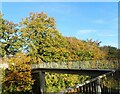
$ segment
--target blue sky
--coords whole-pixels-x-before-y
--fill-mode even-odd
[[[85,39],[90,39],[92,38],[94,40],[102,41],[101,46],[105,45],[109,45],[113,46],[118,47],[118,3],[116,2],[88,2],[70,2],[49,2],[51,3],[45,2],[46,3],[40,2],[24,2],[20,3],[14,2],[12,3],[2,3],[2,13],[4,14],[4,18],[10,21],[17,23],[22,20],[20,19],[23,18],[24,18],[29,15],[29,12],[43,12],[47,13],[49,17],[54,17],[56,21],[57,27],[57,29],[63,34],[61,35],[68,36],[77,37],[78,39],[87,40]]]
[[[3,2],[119,2],[119,0],[0,0]]]

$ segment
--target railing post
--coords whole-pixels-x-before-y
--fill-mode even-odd
[[[91,83],[88,84],[89,89],[89,93],[91,93]]]
[[[83,93],[83,87],[84,86],[80,87],[80,93]]]
[[[83,93],[86,93],[86,90],[84,89],[86,89],[84,84],[83,89]]]
[[[97,94],[101,94],[102,90],[101,92],[100,80],[101,79],[97,79],[96,84],[96,92]]]
[[[94,84],[94,82],[92,82],[91,85],[92,89],[92,93],[95,93]]]
[[[86,93],[90,92],[89,91],[89,87],[87,83],[86,85]]]

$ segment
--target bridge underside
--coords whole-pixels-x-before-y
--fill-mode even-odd
[[[104,74],[109,72],[113,72],[116,70],[106,69],[64,69],[50,68],[35,68],[37,69],[32,69],[32,73],[37,73],[41,71],[42,72],[50,72],[64,74],[73,74],[82,75],[86,75],[94,77]]]

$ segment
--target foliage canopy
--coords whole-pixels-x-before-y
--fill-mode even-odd
[[[102,48],[99,47],[99,42],[91,40],[84,41],[73,37],[68,37],[62,36],[62,34],[57,30],[56,26],[56,22],[53,17],[48,17],[48,15],[43,12],[41,13],[30,13],[30,15],[24,19],[18,24],[8,21],[4,19],[1,13],[0,14],[0,57],[4,57],[8,58],[8,61],[9,67],[6,71],[6,73],[4,81],[4,85],[5,91],[3,92],[10,92],[23,91],[23,92],[31,90],[31,86],[34,82],[31,77],[31,69],[30,65],[34,63],[51,62],[72,61],[70,60],[79,61],[95,60],[95,61],[106,58],[106,54],[110,55],[110,57],[114,57],[115,56],[111,54],[114,53],[116,54],[116,49],[112,48],[108,49],[112,51],[110,52],[104,52],[109,48],[104,47]],[[58,84],[58,90],[65,88],[71,85],[74,85],[78,79],[79,78],[80,79],[84,78],[84,81],[87,77],[85,78],[82,76],[71,75],[61,74],[62,78],[63,79],[58,79],[60,75],[56,74],[51,74],[47,73],[46,76],[46,82],[47,86],[49,86],[47,90],[51,91],[51,85],[53,86],[54,84],[54,89]],[[54,79],[53,81],[51,80]]]

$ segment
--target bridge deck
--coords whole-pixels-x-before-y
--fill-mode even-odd
[[[32,69],[37,68],[53,68],[57,69],[55,68],[62,69],[118,69],[118,65],[119,65],[117,61],[115,62],[113,62],[101,60],[102,61],[95,61],[97,62],[93,61],[82,61],[68,62],[47,62],[49,63],[44,62],[39,64],[34,64],[32,65]]]

